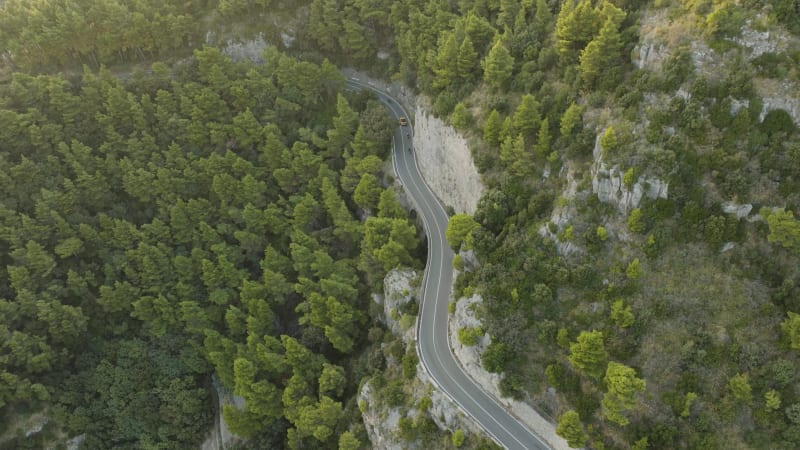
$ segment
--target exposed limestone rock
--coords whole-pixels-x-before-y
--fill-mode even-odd
[[[632,62],[638,68],[643,68],[656,69],[661,67],[661,63],[669,56],[669,51],[667,47],[660,43],[652,41],[644,42],[634,48]]]
[[[86,437],[85,433],[74,437],[66,441],[65,445],[67,450],[78,450]]]
[[[560,196],[565,202],[558,202],[551,213],[550,223],[554,224],[556,228],[555,232],[551,231],[548,223],[543,224],[538,231],[539,235],[550,238],[556,243],[557,250],[560,255],[567,255],[580,253],[584,250],[572,241],[567,241],[563,242],[559,240],[557,234],[569,226],[570,222],[576,213],[572,200],[576,197],[577,193],[578,181],[575,175],[575,170],[571,161],[567,161],[566,165],[562,168],[562,172],[566,171],[567,186]]]
[[[399,307],[409,302],[414,298],[419,299],[419,287],[412,287],[412,280],[417,279],[419,275],[416,271],[405,269],[395,269],[386,274],[384,281],[384,294],[383,298],[384,320],[387,326],[392,333],[398,335],[402,335],[404,342],[407,344],[414,341],[416,329],[413,326],[404,331],[400,321],[395,319]]]
[[[31,418],[31,420],[24,432],[24,437],[29,437],[40,432],[49,421],[49,417],[43,414],[34,414]]]
[[[456,310],[449,320],[450,341],[451,347],[462,367],[482,386],[497,386],[502,377],[498,374],[493,374],[484,370],[479,357],[491,341],[490,336],[486,333],[475,346],[465,346],[458,340],[457,333],[459,329],[466,327],[478,327],[482,325],[481,321],[475,316],[474,307],[482,303],[482,298],[476,294],[471,297],[459,299],[456,305]]]
[[[669,56],[669,49],[658,35],[658,26],[667,19],[666,11],[655,11],[649,14],[645,14],[641,19],[640,34],[640,38],[639,42],[633,50],[631,56],[632,63],[638,68],[644,68],[656,71],[660,70],[662,62]]]
[[[645,196],[652,199],[661,198],[668,199],[668,183],[655,177],[640,176],[630,189],[624,185],[623,180],[624,173],[615,165],[609,169],[602,160],[602,153],[599,142],[603,132],[599,132],[593,152],[594,162],[591,167],[593,193],[597,194],[600,201],[614,205],[621,213],[625,214],[630,210],[639,206],[641,199]]]
[[[668,18],[664,10],[647,12],[641,19],[640,42],[633,50],[632,60],[636,67],[659,72],[663,64],[680,46],[688,43],[693,64],[697,72],[711,78],[723,77],[732,70],[736,70],[736,58],[724,55],[711,49],[699,36],[686,35],[686,23],[678,21],[674,22]],[[765,54],[771,53],[778,54],[794,51],[800,47],[800,40],[779,27],[771,26],[767,29],[758,29],[766,20],[762,15],[749,20],[742,28],[739,35],[730,40],[741,48],[727,51],[738,52],[748,61]],[[770,110],[782,109],[791,115],[797,125],[800,126],[800,94],[800,86],[787,80],[780,80],[755,78],[756,93],[763,99],[763,107],[759,117],[761,121]],[[730,113],[735,114],[740,108],[749,106],[749,101],[733,100]],[[682,96],[680,90],[676,95]]]
[[[744,108],[749,108],[750,103],[749,99],[740,100],[732,99],[731,102],[730,113],[732,116],[737,114],[740,109]]]
[[[214,425],[209,435],[201,446],[201,450],[223,450],[231,448],[241,440],[229,430],[222,413],[224,405],[229,404],[235,405],[240,409],[244,409],[244,399],[235,395],[221,384],[217,377],[212,375],[212,385],[215,391],[215,396],[217,400],[217,407],[215,421]]]
[[[364,423],[371,441],[373,448],[386,449],[400,449],[417,448],[412,444],[401,440],[395,434],[399,419],[404,416],[413,417],[422,413],[415,409],[389,408],[381,407],[374,395],[372,385],[368,382],[362,386],[358,396],[358,401]],[[482,433],[482,429],[470,418],[464,415],[459,408],[447,395],[435,388],[431,389],[435,384],[421,363],[417,364],[417,376],[419,380],[414,385],[420,387],[411,391],[415,405],[423,396],[430,396],[431,406],[427,413],[440,429],[452,431],[461,429],[469,433]],[[408,350],[416,341],[416,326],[403,331],[399,321],[395,319],[392,310],[409,301],[418,292],[418,288],[412,287],[412,281],[418,277],[418,273],[411,270],[396,269],[388,273],[384,280],[384,295],[372,298],[379,303],[383,302],[385,320],[392,333],[401,334]],[[387,364],[392,368],[401,362],[389,357]]]
[[[749,215],[753,208],[752,204],[742,204],[740,205],[733,202],[726,202],[722,204],[722,209],[724,213],[731,214],[735,214],[738,220],[746,217]]]
[[[431,114],[424,103],[418,102],[415,109],[414,126],[414,142],[418,166],[425,180],[434,192],[445,204],[453,207],[457,213],[474,213],[479,199],[484,190],[479,174],[473,162],[467,140],[453,128]]]
[[[237,42],[230,40],[221,45],[221,52],[229,57],[234,61],[244,60],[246,59],[258,64],[264,64],[263,51],[269,44],[265,40],[263,34],[259,33],[254,39],[242,42]]]
[[[362,413],[362,419],[373,448],[389,450],[403,450],[405,446],[394,436],[393,431],[397,430],[399,420],[401,416],[398,408],[391,408],[383,418],[381,412],[376,406],[376,402],[373,396],[373,390],[369,382],[365,382],[358,394],[358,403]]]
[[[284,31],[282,32],[281,33],[281,42],[283,42],[283,46],[287,48],[291,47],[294,42],[297,38],[297,37],[291,34],[289,34],[285,31]],[[286,30],[289,31],[295,31],[293,30]]]
[[[798,126],[800,126],[800,93],[800,86],[785,80],[762,79],[755,81],[756,92],[762,97],[763,106],[759,118],[762,122],[768,112],[777,109],[781,109],[787,112]]]
[[[767,53],[776,53],[786,51],[793,43],[797,44],[797,39],[784,31],[779,29],[767,30],[761,31],[753,28],[753,19],[749,19],[741,30],[739,36],[732,38],[732,41],[746,49],[748,54],[747,56],[752,59]],[[762,21],[764,17],[758,16],[755,20]]]

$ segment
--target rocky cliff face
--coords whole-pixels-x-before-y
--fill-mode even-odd
[[[621,213],[625,214],[632,209],[637,208],[644,196],[652,199],[661,198],[668,199],[668,183],[657,178],[653,177],[640,176],[630,188],[623,183],[623,172],[616,165],[609,168],[603,160],[599,143],[602,132],[598,134],[593,152],[594,161],[591,167],[592,183],[593,192],[597,194],[600,201],[614,205]]]
[[[484,190],[479,174],[473,162],[467,141],[455,129],[429,113],[427,105],[423,102],[418,101],[415,108],[414,125],[414,138],[417,160],[420,171],[428,184],[445,205],[452,206],[457,213],[474,213],[479,199]]]
[[[738,35],[730,40],[737,48],[722,54],[712,49],[700,38],[691,38],[691,32],[684,32],[685,23],[670,20],[665,10],[648,13],[641,21],[640,41],[632,53],[632,63],[638,67],[658,72],[666,60],[683,44],[688,44],[694,67],[696,71],[710,78],[717,78],[735,69],[736,57],[731,57],[730,53],[737,53],[747,60],[752,60],[766,54],[777,54],[794,51],[800,47],[800,39],[777,27],[764,29],[765,18],[761,16],[748,20]],[[786,111],[793,119],[796,124],[800,127],[800,86],[793,82],[782,80],[755,78],[754,83],[757,92],[763,103],[760,120],[770,111],[780,109]]]
[[[383,411],[377,406],[377,402],[374,396],[372,385],[368,382],[362,386],[358,396],[358,403],[362,413],[362,418],[373,449],[396,450],[403,450],[402,442],[394,436],[393,431],[397,430],[400,417],[402,417],[398,408],[392,408],[387,411]]]

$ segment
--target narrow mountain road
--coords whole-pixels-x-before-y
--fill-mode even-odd
[[[423,284],[423,296],[418,321],[418,352],[422,363],[440,389],[460,406],[464,412],[476,420],[496,442],[511,450],[546,450],[550,447],[513,416],[471,379],[459,366],[449,346],[448,333],[448,306],[453,278],[452,260],[453,252],[446,241],[445,234],[448,218],[443,206],[425,183],[418,169],[413,148],[413,130],[409,115],[395,99],[371,84],[357,79],[349,79],[346,84],[353,89],[368,89],[374,92],[387,107],[395,119],[408,118],[408,125],[398,126],[393,138],[393,165],[396,173],[414,203],[423,223],[428,240],[428,255]]]

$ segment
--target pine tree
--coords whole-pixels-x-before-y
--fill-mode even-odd
[[[510,137],[511,137],[514,132],[514,129],[511,116],[506,116],[503,122],[499,138],[499,142],[503,142]]]
[[[539,157],[543,158],[547,157],[550,153],[551,134],[549,128],[549,121],[546,117],[541,123],[539,131],[537,138],[537,142],[535,148],[536,153]]]
[[[540,107],[538,102],[533,95],[527,94],[523,96],[520,104],[514,113],[513,118],[513,124],[515,132],[520,133],[527,137],[530,137],[539,130],[541,123],[541,118],[539,110]]]
[[[484,125],[483,134],[484,141],[491,145],[499,145],[500,137],[502,130],[503,122],[498,111],[493,109],[489,115]]]
[[[602,331],[596,330],[590,332],[584,331],[579,334],[577,342],[570,344],[570,354],[568,358],[570,362],[575,368],[588,375],[599,380],[605,370],[608,359],[608,354],[605,350]]]
[[[600,31],[599,35],[584,48],[580,55],[580,68],[581,76],[585,86],[590,88],[595,86],[602,78],[606,78],[604,86],[613,80],[613,76],[610,76],[607,72],[614,68],[619,62],[622,43],[618,28],[613,19],[609,18],[604,24]],[[605,77],[600,76],[605,73]]]
[[[525,153],[525,142],[524,137],[520,132],[516,138],[508,137],[505,139],[500,149],[500,158],[513,176],[519,177],[523,177],[531,173],[531,165],[530,156]]]
[[[787,337],[791,348],[796,350],[800,350],[800,314],[789,311],[787,313],[788,317],[780,324],[780,328]]]
[[[582,447],[588,438],[588,437],[584,431],[579,415],[576,411],[568,411],[559,418],[558,424],[556,430],[556,434],[566,439],[569,446],[573,448],[578,448]]]
[[[436,55],[433,67],[433,71],[436,76],[433,81],[433,87],[439,89],[447,89],[458,77],[458,69],[457,64],[459,52],[459,47],[456,38],[455,33],[449,32],[442,35],[438,51]]]
[[[550,11],[549,6],[546,0],[536,0],[536,12],[533,21],[533,27],[537,36],[547,36],[553,22],[552,12]]]
[[[511,76],[514,64],[514,59],[503,43],[502,39],[498,38],[487,55],[483,62],[484,74],[484,80],[495,89],[500,89],[504,87]]]
[[[521,9],[518,0],[500,0],[500,11],[498,14],[496,23],[499,28],[507,30],[510,30],[517,15]]]
[[[572,133],[581,122],[582,108],[572,102],[562,116],[560,126],[560,130],[561,136],[566,137],[570,136]]]
[[[601,401],[603,413],[607,419],[620,425],[624,426],[628,424],[630,420],[623,414],[627,411],[633,409],[636,405],[636,394],[645,391],[645,381],[637,377],[635,370],[623,364],[612,362],[608,362],[608,366],[604,380],[608,390]]]
[[[462,101],[455,105],[453,113],[452,118],[453,125],[456,129],[463,130],[467,129],[472,122],[473,119],[471,114]]]
[[[557,52],[569,61],[573,61],[578,56],[578,52],[582,49],[593,39],[601,23],[600,15],[592,5],[591,0],[567,0],[563,3],[557,19],[555,31]]]
[[[744,403],[750,403],[752,399],[752,388],[749,382],[749,375],[746,373],[738,373],[729,380],[728,386],[735,399]]]
[[[466,34],[459,48],[456,64],[456,69],[458,78],[468,81],[472,79],[478,66],[478,55],[468,34]]]

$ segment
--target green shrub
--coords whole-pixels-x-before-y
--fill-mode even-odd
[[[468,346],[472,346],[477,345],[480,339],[484,334],[484,330],[479,327],[466,327],[458,329],[458,338],[462,345]]]
[[[416,352],[413,348],[409,351],[402,357],[402,365],[404,377],[408,379],[412,379],[416,376],[418,359]]]
[[[394,380],[387,384],[381,393],[383,398],[390,407],[397,407],[402,406],[406,403],[407,397],[404,391],[402,381]]]
[[[608,234],[607,229],[601,226],[598,226],[596,230],[596,235],[599,240],[603,242],[607,240]]]
[[[772,136],[779,133],[784,133],[788,134],[795,131],[796,127],[792,118],[784,109],[775,109],[769,111],[765,116],[763,121],[761,124],[761,130],[769,136]]]
[[[453,256],[452,265],[454,269],[459,271],[463,271],[464,267],[463,257],[459,254],[457,254]]]
[[[425,396],[421,398],[420,399],[418,403],[418,409],[422,412],[424,413],[428,411],[432,405],[432,401],[430,397],[429,396]]]
[[[640,233],[644,231],[646,227],[645,221],[643,217],[641,209],[635,207],[630,213],[627,221],[627,225],[629,230],[636,233]]]
[[[492,341],[487,347],[481,355],[481,360],[483,368],[492,373],[500,373],[504,371],[508,363],[512,360],[513,356],[509,347],[505,344],[497,341]]]
[[[459,448],[464,444],[465,440],[465,435],[463,431],[464,430],[458,429],[452,434],[451,440],[454,447]]]

